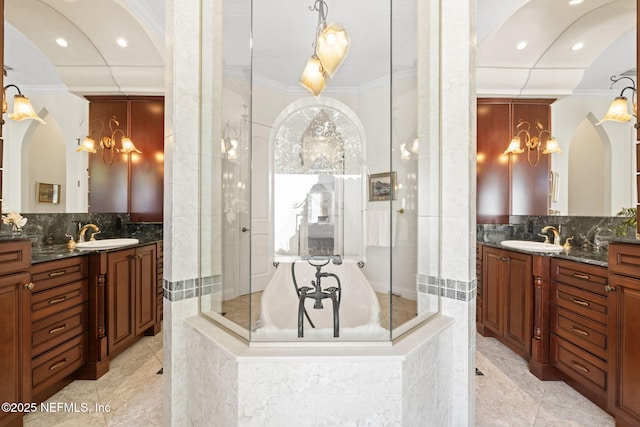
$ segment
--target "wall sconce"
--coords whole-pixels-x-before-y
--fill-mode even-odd
[[[238,129],[231,125],[231,121],[227,120],[221,141],[221,153],[226,156],[228,160],[233,161],[237,160],[240,141],[244,139],[246,135],[249,117],[247,113],[247,106],[244,106],[244,113]]]
[[[327,24],[328,7],[325,0],[316,0],[313,6],[309,6],[309,10],[318,12],[318,24],[316,30],[315,40],[313,45],[314,53],[308,61],[300,78],[300,83],[306,88],[313,93],[314,96],[318,96],[324,89],[326,85],[326,77],[333,77],[345,58],[347,57],[350,45],[350,40],[348,34],[342,25],[333,23]]]
[[[404,143],[400,145],[400,156],[402,160],[407,160],[411,159],[412,154],[418,154],[419,150],[419,140],[416,136],[410,143]]]
[[[540,122],[536,120],[537,135],[532,135],[531,130],[530,123],[521,119],[516,128],[517,130],[516,134],[512,139],[504,154],[522,154],[526,150],[520,146],[522,141],[521,135],[523,136],[527,153],[527,160],[530,166],[536,166],[540,158],[540,152],[543,142],[543,136],[547,135],[546,143],[545,147],[542,151],[543,154],[550,154],[552,153],[563,154],[556,139],[551,135],[549,131],[544,129],[544,127]],[[535,150],[537,156],[534,164],[531,163],[530,153]]]
[[[6,92],[8,88],[14,88],[19,92],[14,97],[14,111],[8,114],[9,118],[17,121],[21,121],[27,119],[31,119],[36,120],[43,124],[47,124],[35,112],[28,98],[22,94],[17,85],[9,84],[3,88],[2,109],[2,114],[7,113],[8,109],[7,97]]]
[[[82,144],[76,150],[77,152],[84,151],[91,153],[96,153],[96,138],[92,137],[96,134],[101,149],[103,162],[107,165],[111,165],[113,163],[115,152],[129,154],[133,152],[143,153],[136,148],[131,139],[126,136],[125,132],[118,128],[113,126],[120,126],[114,114],[109,121],[109,127],[112,135],[103,135],[104,123],[98,119],[92,120],[92,123],[96,122],[100,125],[99,129],[90,130],[89,135],[86,136]],[[121,148],[116,148],[116,138],[119,133],[121,136]]]
[[[614,99],[610,105],[605,117],[596,124],[599,125],[605,121],[630,122],[632,117],[636,118],[635,128],[638,129],[640,126],[637,120],[637,112],[636,93],[637,91],[635,82],[632,78],[625,76],[619,77],[611,76],[610,78],[611,82],[610,90],[616,82],[625,79],[631,80],[631,86],[624,87],[620,93],[620,95]],[[632,92],[632,99],[633,113],[629,113],[628,108],[627,99],[624,95],[624,92],[629,88]]]

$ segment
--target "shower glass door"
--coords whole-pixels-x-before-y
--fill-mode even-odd
[[[200,178],[200,313],[250,341],[362,341],[389,342],[440,311],[440,210],[439,49],[439,0],[393,2],[389,0],[276,0],[271,2],[246,0],[202,0]],[[322,54],[325,30],[341,43],[347,41],[348,53],[336,68]],[[323,80],[315,86],[302,71],[313,62]]]

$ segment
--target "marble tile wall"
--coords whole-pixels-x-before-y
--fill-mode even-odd
[[[510,216],[508,224],[477,224],[476,229],[476,238],[477,242],[497,243],[503,240],[528,240],[543,241],[543,238],[538,235],[544,226],[550,225],[559,230],[562,244],[569,237],[573,237],[571,244],[575,247],[591,246],[587,242],[592,243],[596,242],[601,246],[607,246],[609,238],[616,237],[615,229],[625,219],[620,217],[547,216]],[[627,230],[626,237],[635,237],[635,228],[630,226]],[[549,239],[553,238],[552,233],[549,232]]]
[[[199,207],[199,173],[200,107],[202,103],[200,97],[201,46],[199,41],[202,6],[200,0],[167,0],[165,18],[165,58],[168,65],[165,69],[165,151],[164,232],[164,293],[176,291],[175,300],[164,298],[163,338],[164,342],[164,426],[188,426],[188,405],[187,398],[189,379],[196,372],[185,362],[191,350],[186,347],[185,319],[198,314],[198,298],[177,299],[185,294],[184,289],[178,290],[179,283],[199,278],[199,255],[198,250],[200,214]]]
[[[441,99],[440,115],[441,125],[441,183],[440,187],[442,220],[441,229],[440,277],[448,283],[458,282],[467,283],[469,288],[475,288],[475,191],[475,137],[476,133],[475,98],[475,40],[476,0],[449,0],[440,2],[441,73],[440,77]],[[449,404],[454,408],[450,425],[455,426],[473,425],[474,419],[473,394],[475,387],[473,350],[475,346],[475,336],[468,332],[475,327],[475,289],[466,302],[448,298],[441,298],[442,313],[455,319],[455,324],[452,333],[452,352],[442,365],[451,368],[451,376],[437,386],[451,387],[455,400]]]
[[[99,226],[101,232],[99,238],[128,237],[139,237],[152,238],[160,240],[163,238],[163,227],[161,223],[132,223],[128,214],[122,213],[103,214],[89,213],[52,213],[50,214],[23,214],[27,221],[21,233],[32,241],[32,246],[37,247],[56,244],[65,244],[68,240],[64,233],[78,237],[78,224],[94,223]],[[11,226],[2,224],[0,235],[13,233]]]
[[[419,274],[418,277],[418,292],[425,293],[432,295],[438,295],[438,294],[444,298],[454,299],[460,301],[470,301],[476,297],[477,287],[477,279],[475,278],[469,281],[465,281],[449,279],[443,279],[435,276]]]
[[[453,320],[442,315],[393,348],[347,347],[318,347],[312,352],[301,346],[252,348],[223,332],[202,318],[187,319],[186,344],[190,351],[185,362],[191,367],[186,395],[187,413],[186,425],[205,425],[212,419],[220,420],[221,425],[251,426],[256,425],[311,426],[358,425],[398,426],[403,425],[451,425],[454,417],[454,390],[450,379],[454,366],[448,362],[453,351]]]

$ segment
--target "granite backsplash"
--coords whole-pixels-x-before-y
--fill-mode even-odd
[[[606,249],[610,240],[620,237],[635,237],[635,227],[628,227],[626,236],[616,236],[614,232],[617,226],[623,222],[624,218],[620,217],[593,217],[571,216],[510,216],[509,224],[477,224],[477,242],[498,243],[503,240],[522,240],[543,241],[544,237],[539,236],[542,228],[548,225],[554,226],[558,230],[561,237],[561,244],[565,243],[567,238],[574,237],[570,244],[574,247],[593,248],[595,244],[602,248]],[[553,232],[548,232],[549,238],[553,242]]]
[[[141,223],[131,222],[129,214],[54,213],[56,214],[21,214],[28,219],[20,234],[30,239],[33,247],[38,247],[66,243],[68,239],[65,234],[72,235],[77,241],[80,224],[84,225],[88,223],[96,224],[102,230],[95,238],[138,237],[162,240],[163,228],[162,223]],[[10,225],[1,224],[0,235],[15,235]]]

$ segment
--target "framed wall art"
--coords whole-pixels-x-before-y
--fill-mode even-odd
[[[368,185],[369,189],[369,201],[382,201],[395,200],[396,196],[395,192],[396,186],[396,172],[388,172],[384,173],[374,174],[369,175]]]
[[[38,203],[49,203],[56,204],[60,203],[61,184],[39,183],[38,181],[37,186],[36,198]]]

